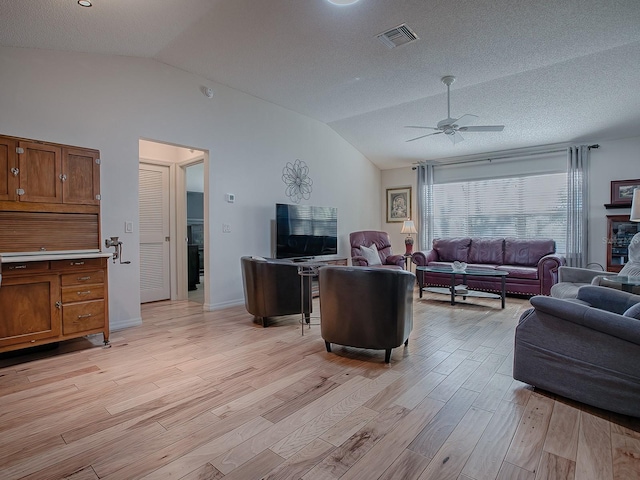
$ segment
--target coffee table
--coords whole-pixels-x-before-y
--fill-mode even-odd
[[[501,308],[505,308],[506,287],[505,278],[508,274],[508,272],[497,270],[467,269],[464,271],[455,271],[451,268],[439,267],[417,266],[415,270],[425,272],[449,274],[451,281],[449,288],[429,287],[425,290],[432,292],[450,294],[451,298],[451,305],[456,305],[455,296],[462,296],[464,301],[468,297],[479,297],[486,298],[501,299]],[[466,285],[467,277],[501,277],[501,291],[500,295],[488,292],[470,290],[466,288],[462,289],[456,289],[456,276],[462,276],[462,285]]]
[[[606,276],[607,282],[613,282],[621,284],[621,290],[628,292],[633,293],[633,288],[640,285],[640,277],[618,276],[610,276],[612,277]]]

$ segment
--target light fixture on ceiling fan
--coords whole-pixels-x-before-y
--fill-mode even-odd
[[[469,126],[479,117],[475,115],[466,114],[456,119],[451,118],[450,107],[450,86],[455,80],[455,76],[444,76],[441,80],[447,87],[447,118],[440,121],[436,127],[418,126],[407,126],[404,128],[413,128],[433,130],[436,132],[423,135],[405,141],[410,142],[430,136],[444,133],[454,144],[458,143],[464,140],[460,132],[499,132],[504,129],[504,125]]]

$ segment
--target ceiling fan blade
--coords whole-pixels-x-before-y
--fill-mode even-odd
[[[437,132],[424,135],[414,138],[404,141],[407,142],[411,142],[420,139],[430,136],[442,133],[445,133],[441,131],[439,131]]]
[[[421,126],[406,126],[403,128],[410,128],[425,129],[436,130],[440,130],[436,128],[435,127]]]
[[[498,132],[503,131],[505,125],[495,125],[491,126],[476,126],[460,127],[458,131],[473,132]]]
[[[452,122],[452,124],[458,125],[460,127],[469,125],[475,122],[479,117],[475,115],[469,114],[465,114]]]
[[[456,144],[462,142],[464,139],[461,134],[457,131],[456,130],[453,134],[449,134],[447,135],[453,144]]]

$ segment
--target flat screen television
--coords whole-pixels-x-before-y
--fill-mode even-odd
[[[302,205],[276,204],[276,258],[292,258],[309,257],[321,255],[337,255],[337,208]]]

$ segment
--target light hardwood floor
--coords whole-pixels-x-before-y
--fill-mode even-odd
[[[214,312],[202,312],[201,305],[188,302],[165,302],[143,306],[143,326],[112,333],[112,348],[100,348],[100,337],[69,342],[55,351],[0,358],[0,478],[5,479],[206,479],[407,479],[512,480],[556,479],[599,480],[640,478],[640,422],[536,391],[511,377],[513,334],[517,319],[528,306],[528,300],[508,298],[506,310],[500,310],[498,301],[475,299],[467,305],[450,306],[443,295],[428,294],[422,299],[415,298],[414,327],[408,346],[394,349],[390,366],[383,363],[384,353],[334,346],[334,353],[327,353],[316,325],[301,336],[297,316],[283,317],[266,329],[255,323],[242,306]]]

